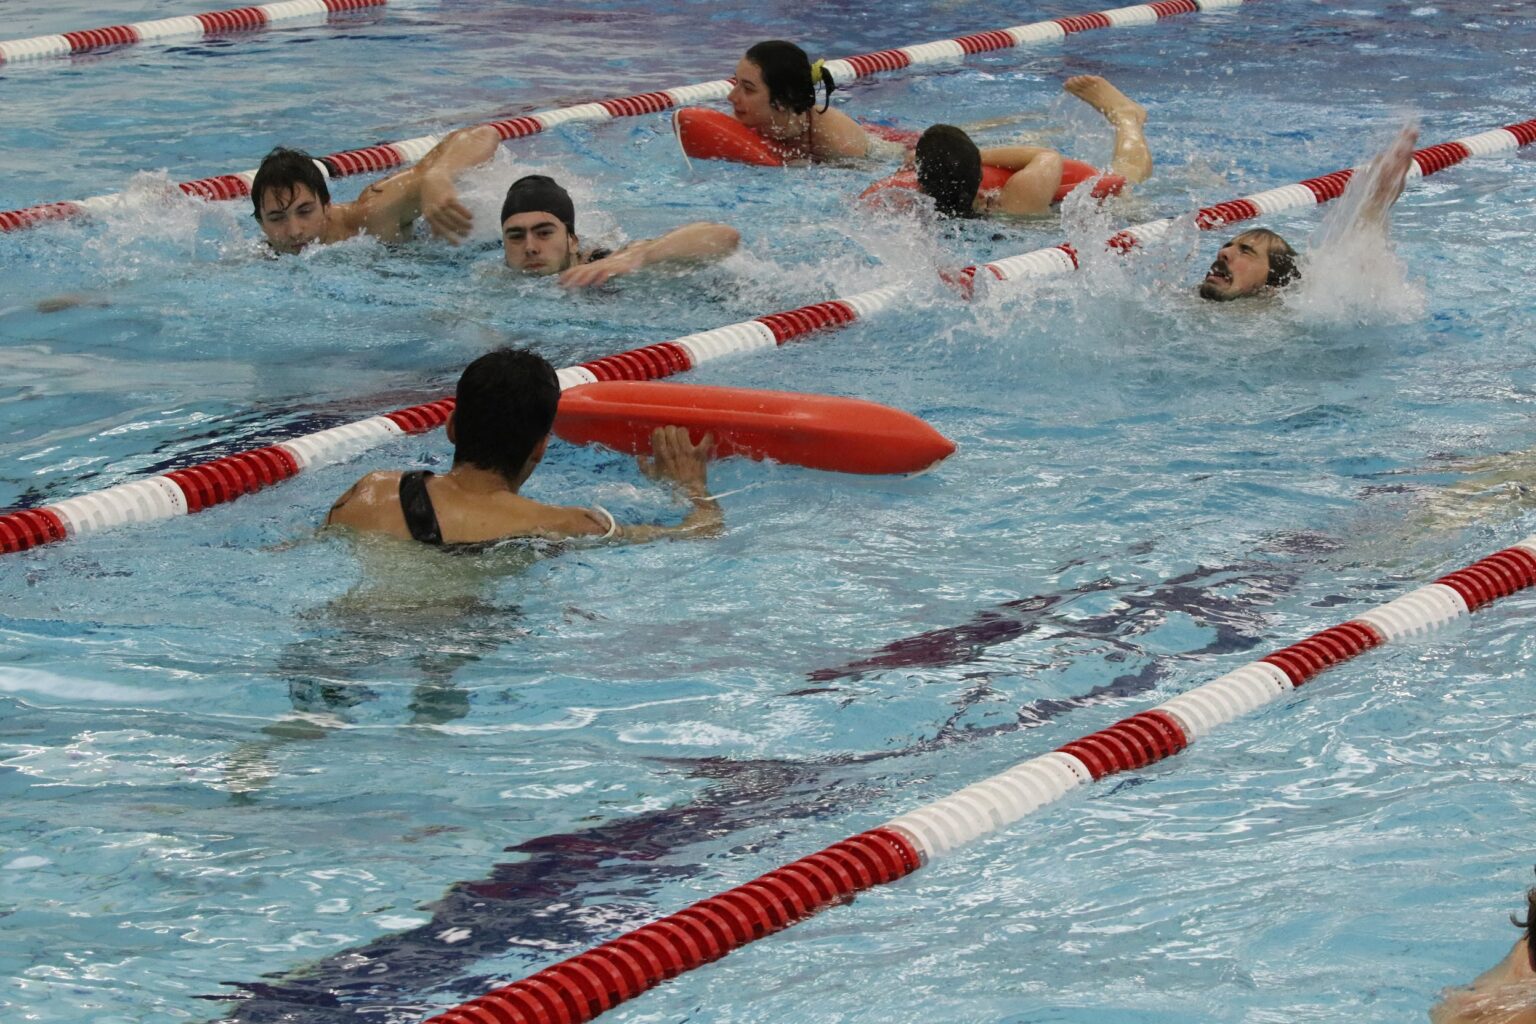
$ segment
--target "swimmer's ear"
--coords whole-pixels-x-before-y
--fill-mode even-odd
[[[456,411],[451,411],[449,414],[445,424],[445,430],[446,436],[450,444],[456,444]]]

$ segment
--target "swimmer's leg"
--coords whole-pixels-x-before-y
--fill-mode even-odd
[[[1130,99],[1103,77],[1092,75],[1070,77],[1064,84],[1063,89],[1092,106],[1104,116],[1115,131],[1114,155],[1109,169],[1134,184],[1144,181],[1152,174],[1153,160],[1144,136],[1144,126],[1147,115],[1144,108]]]

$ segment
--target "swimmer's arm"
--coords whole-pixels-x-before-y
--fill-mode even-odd
[[[614,535],[615,540],[630,543],[642,543],[669,538],[710,537],[718,535],[723,528],[723,513],[716,501],[705,494],[693,494],[688,497],[693,506],[682,522],[674,526],[641,524],[635,525],[617,525]]]
[[[739,231],[727,225],[708,222],[697,222],[677,228],[657,238],[637,241],[608,257],[569,268],[560,275],[560,284],[571,287],[583,287],[601,284],[613,277],[624,275],[655,264],[696,262],[718,259],[734,251],[739,242]]]
[[[661,539],[716,535],[723,524],[723,515],[717,503],[701,490],[687,495],[693,506],[682,522],[674,526],[647,524],[618,524],[606,511],[593,508],[562,507],[540,524],[537,534],[552,540],[580,538],[617,543],[645,543]]]
[[[1057,189],[1060,185],[1063,165],[1061,155],[1050,148],[1016,145],[985,148],[980,151],[983,164],[1007,169],[1014,172],[991,203],[991,210],[1000,213],[1014,215],[1034,215],[1048,212]]]
[[[1389,146],[1374,159],[1386,162],[1375,188],[1362,205],[1358,224],[1377,229],[1385,229],[1389,212],[1401,194],[1409,170],[1412,165],[1413,148],[1418,138],[1417,126],[1410,125],[1404,127]]]
[[[1019,145],[980,148],[981,162],[985,165],[1016,171],[1024,169],[1041,156],[1057,152],[1047,147],[1042,147]]]
[[[459,200],[454,181],[459,173],[490,160],[499,144],[499,136],[494,128],[484,125],[452,131],[414,166],[368,187],[352,206],[357,228],[386,241],[400,241],[410,237],[411,227],[418,215],[424,217],[434,232],[456,246],[468,236],[472,225],[471,213]]]

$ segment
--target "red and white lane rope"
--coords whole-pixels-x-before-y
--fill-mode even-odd
[[[840,82],[904,68],[961,58],[965,55],[1053,41],[1091,29],[1151,24],[1180,14],[1239,6],[1246,0],[1161,0],[1154,2],[1076,16],[1071,16],[830,61],[825,65]],[[725,79],[565,107],[489,123],[504,141],[533,135],[566,122],[596,122],[660,112],[676,107],[725,98],[732,86],[731,80]],[[317,160],[329,178],[389,170],[413,164],[440,142],[440,136],[432,135],[331,154]],[[0,213],[0,232],[16,231],[47,221],[107,211],[124,201],[119,193],[79,200],[43,204]],[[248,197],[254,170],[178,183],[181,192],[213,201]]]
[[[402,410],[141,481],[124,484],[39,508],[0,515],[0,553],[10,553],[127,523],[152,521],[200,511],[285,479],[310,466],[340,460],[401,434],[423,432],[442,424],[453,406],[451,398]],[[594,381],[659,379],[728,355],[770,348],[820,330],[840,328],[898,303],[903,288],[888,286],[749,320],[613,355],[557,371],[563,388]],[[1203,209],[1197,218],[1203,228],[1338,197],[1352,172],[1346,170]],[[1505,152],[1536,140],[1536,119],[1416,151],[1413,176],[1433,173],[1473,156]],[[1069,272],[1076,267],[1076,255],[1069,246],[1058,246],[984,265],[1001,280],[1016,280]],[[1173,222],[1160,221],[1121,231],[1110,244],[1126,249],[1155,237]]]
[[[426,1024],[579,1024],[670,979],[863,891],[908,875],[933,858],[1011,824],[1079,788],[1107,776],[1144,767],[1174,755],[1216,727],[1286,695],[1324,670],[1377,646],[1441,626],[1488,603],[1536,584],[1536,535],[1431,584],[1235,670],[1172,699],[834,845],[431,1018]]]
[[[0,554],[16,552],[126,524],[148,522],[194,513],[262,489],[312,467],[344,459],[398,436],[425,432],[443,424],[454,405],[453,398],[444,398],[163,474],[70,498],[39,508],[0,514]],[[626,351],[557,371],[563,389],[594,381],[659,379],[730,354],[772,347],[824,328],[842,326],[896,300],[900,289],[888,287],[833,301],[820,303]]]
[[[231,32],[259,30],[270,25],[307,19],[322,19],[332,13],[386,5],[389,0],[285,0],[280,2],[219,11],[12,40],[0,40],[0,64],[83,53],[98,49],[152,42],[167,42]]]
[[[1321,204],[1341,196],[1354,170],[1346,169],[1199,209],[1194,220],[1201,231],[1287,210]],[[1513,151],[1536,141],[1536,118],[1415,151],[1407,176],[1410,181],[1440,171],[1470,158]],[[983,268],[999,281],[1019,281],[1070,273],[1078,268],[1078,254],[1070,244],[1063,244],[963,269],[958,276],[969,284]],[[1124,229],[1106,241],[1106,247],[1124,252],[1164,237],[1176,221],[1163,218]]]

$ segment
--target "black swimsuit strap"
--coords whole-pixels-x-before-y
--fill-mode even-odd
[[[412,538],[416,541],[439,546],[444,544],[434,508],[425,482],[434,475],[431,471],[412,471],[401,474],[399,486],[399,495],[403,517]]]

